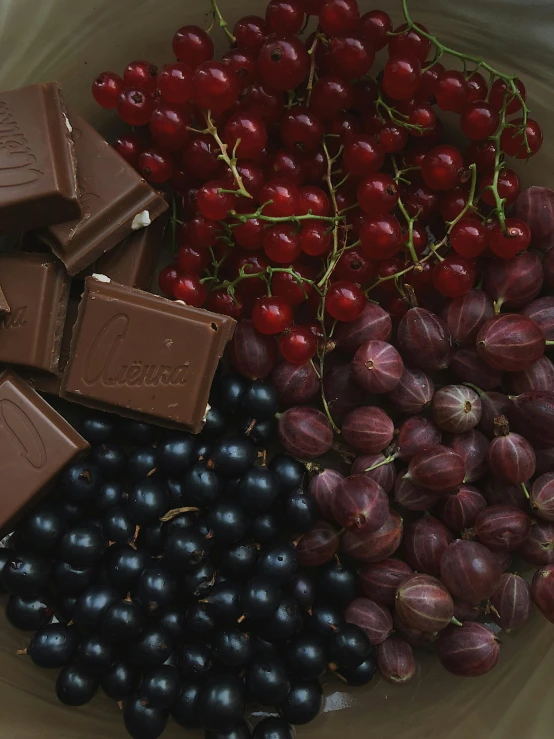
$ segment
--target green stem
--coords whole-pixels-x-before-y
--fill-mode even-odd
[[[224,32],[233,44],[236,40],[235,36],[229,31],[228,25],[221,13],[217,5],[215,0],[211,0],[211,5],[214,22],[217,22],[220,27]]]
[[[525,483],[521,483],[521,486],[524,493],[527,499],[531,498],[527,487]]]
[[[220,137],[217,128],[213,122],[210,111],[208,111],[206,115],[207,129],[219,146],[221,153],[220,157],[227,165],[230,168],[238,188],[235,192],[235,194],[252,199],[252,195],[246,190],[241,176],[237,168],[237,162],[236,158],[230,158],[228,154],[228,147]]]

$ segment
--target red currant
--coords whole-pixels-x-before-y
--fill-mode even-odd
[[[431,41],[421,34],[417,32],[415,28],[408,28],[408,24],[404,24],[394,29],[394,36],[391,36],[388,44],[390,57],[415,57],[422,63],[426,61],[431,47]],[[421,24],[417,24],[421,30],[427,33],[427,28]]]
[[[383,49],[388,44],[388,33],[392,32],[393,27],[391,18],[386,12],[379,10],[374,10],[364,14],[360,20],[361,34],[370,41],[376,51]]]
[[[229,50],[222,58],[221,61],[232,70],[236,78],[239,88],[243,90],[251,85],[257,80],[258,73],[256,53],[251,50],[234,48]]]
[[[408,100],[412,98],[416,92],[421,81],[421,62],[415,57],[391,57],[386,63],[384,68],[383,75],[382,86],[385,93],[394,100]]]
[[[262,247],[265,233],[264,222],[258,219],[250,219],[243,223],[239,223],[233,230],[233,235],[238,245],[247,250],[256,251]]]
[[[356,29],[360,19],[358,5],[356,0],[327,0],[320,10],[319,17],[319,24],[322,31],[328,36],[336,36],[346,34]]]
[[[325,307],[328,314],[336,320],[343,322],[350,322],[356,319],[360,314],[366,304],[366,299],[364,294],[359,286],[351,282],[343,281],[339,281],[331,285],[327,291]]]
[[[298,186],[302,185],[304,181],[304,176],[302,164],[299,155],[280,149],[274,153],[270,159],[269,165],[267,169],[267,175],[269,179],[277,177],[279,179],[287,179]]]
[[[321,144],[324,133],[323,123],[309,107],[300,106],[292,109],[285,114],[281,122],[280,132],[285,148],[291,152],[311,152],[316,150]]]
[[[173,173],[173,161],[170,155],[161,149],[150,148],[143,151],[139,158],[139,170],[146,180],[155,184],[160,184],[168,181]]]
[[[309,213],[315,215],[324,217],[329,216],[331,209],[330,199],[322,189],[313,185],[300,188],[299,192],[298,215],[305,215]]]
[[[329,39],[329,64],[332,71],[336,74],[349,80],[358,78],[367,74],[372,67],[375,57],[375,52],[370,42],[365,39],[354,36],[337,36]]]
[[[390,300],[388,300],[386,304],[386,308],[389,313],[393,319],[400,320],[406,313],[409,310],[410,306],[406,298],[399,295],[395,296],[391,296]]]
[[[145,143],[140,137],[133,133],[129,133],[119,137],[114,143],[113,147],[129,164],[135,168],[138,168],[139,158],[145,147]]]
[[[183,104],[188,102],[192,96],[192,87],[193,69],[183,62],[177,62],[170,64],[166,64],[158,74],[157,85],[162,99],[166,102],[172,104]]]
[[[147,61],[142,60],[138,60],[130,63],[124,71],[123,80],[125,88],[141,89],[150,94],[154,94],[157,89],[157,82],[158,68],[154,65]]]
[[[200,212],[206,219],[214,221],[224,220],[229,211],[233,210],[236,202],[236,196],[229,192],[224,192],[221,190],[228,190],[224,181],[213,180],[206,183],[198,190],[197,201],[197,207]]]
[[[385,280],[379,287],[386,292],[396,293],[397,289],[394,280],[389,278],[391,278],[403,269],[404,265],[400,259],[396,258],[391,258],[393,259],[379,261],[377,264],[377,277],[380,279]]]
[[[535,121],[529,118],[527,120],[526,129],[527,143],[529,150],[527,152],[527,147],[524,139],[524,135],[521,131],[523,124],[523,119],[519,118],[510,122],[510,126],[503,131],[501,136],[500,143],[502,150],[508,155],[520,159],[525,159],[537,153],[541,147],[543,142],[543,134],[541,126]]]
[[[268,261],[263,254],[253,252],[244,255],[236,254],[230,261],[228,265],[230,279],[235,279],[239,277],[241,270],[246,274],[257,274],[265,272],[268,266]],[[247,297],[257,297],[265,294],[266,290],[266,285],[265,280],[261,277],[251,277],[242,280],[240,283],[240,290],[241,294]]]
[[[398,187],[390,175],[383,173],[377,173],[364,179],[358,187],[357,194],[357,198],[360,206],[365,213],[372,217],[383,215],[391,211],[397,204],[399,197]]]
[[[192,246],[201,249],[208,249],[213,246],[220,235],[221,231],[218,223],[207,219],[198,212],[186,225],[186,235],[184,240]]]
[[[460,188],[456,188],[446,193],[440,198],[439,209],[441,216],[445,222],[450,222],[455,220],[466,207],[468,200],[468,193],[464,190]]]
[[[188,128],[190,122],[188,117],[184,114],[180,108],[167,104],[159,104],[152,113],[149,126],[153,138],[157,145],[168,151],[176,151],[182,148],[189,135]]]
[[[382,126],[378,134],[378,140],[383,149],[387,153],[395,153],[403,150],[408,143],[409,135],[408,129],[391,122]]]
[[[436,191],[429,188],[424,184],[418,181],[416,181],[406,188],[405,195],[403,199],[406,210],[411,217],[416,217],[423,222],[427,222],[438,207],[439,203],[439,197]]]
[[[180,274],[175,282],[173,286],[173,293],[175,298],[182,301],[188,305],[195,307],[201,307],[205,301],[207,296],[207,288],[205,283],[202,283],[199,276],[195,274]]]
[[[233,296],[223,289],[219,289],[213,291],[208,294],[204,307],[208,310],[220,314],[227,315],[238,321],[243,317],[243,303],[240,295],[236,294]]]
[[[281,35],[296,35],[302,28],[304,21],[304,12],[300,4],[295,0],[270,0],[266,9],[266,18],[267,28],[270,33]]]
[[[519,196],[521,188],[520,180],[517,174],[513,170],[505,169],[499,172],[497,189],[499,196],[506,201],[507,204],[513,204]],[[494,174],[490,172],[482,177],[479,184],[481,198],[488,206],[495,207],[496,203],[492,190],[488,189],[493,183],[494,178]]]
[[[488,99],[490,104],[497,110],[500,111],[504,105],[504,102],[507,97],[508,103],[506,109],[506,114],[509,115],[517,112],[522,108],[520,99],[512,92],[510,86],[510,91],[508,94],[508,86],[504,79],[499,78],[494,81],[491,87]],[[526,90],[522,81],[518,79],[514,83],[524,102],[526,99]]]
[[[176,57],[182,62],[184,62],[194,69],[202,63],[213,59],[214,51],[214,46],[211,38],[204,29],[193,25],[187,25],[179,29],[176,33],[173,39],[173,50]]]
[[[431,105],[421,102],[412,101],[399,106],[399,110],[403,113],[407,115],[407,123],[418,126],[419,130],[411,130],[412,136],[425,137],[434,131],[437,119],[434,111]]]
[[[488,236],[488,241],[491,251],[497,256],[506,259],[510,259],[520,252],[525,250],[529,247],[531,240],[531,232],[527,224],[520,220],[513,218],[508,218],[505,223],[506,227],[504,232],[498,222],[493,225],[489,231]]]
[[[307,300],[314,291],[313,285],[288,272],[274,272],[272,277],[271,288],[274,295],[284,299],[290,306],[297,306]],[[295,271],[302,277],[309,279],[313,277],[305,265],[297,264],[293,266]]]
[[[468,148],[468,163],[476,163],[478,171],[482,172],[486,172],[495,168],[495,144],[491,141],[472,141]]]
[[[170,264],[161,270],[158,277],[158,284],[161,291],[163,293],[168,297],[174,297],[173,287],[179,275],[176,264]]]
[[[400,224],[396,217],[390,214],[376,217],[367,221],[361,226],[360,233],[361,246],[364,253],[369,259],[382,260],[387,260],[394,256],[398,251],[401,246],[402,240],[402,232]]]
[[[284,99],[283,92],[266,89],[261,83],[256,83],[246,90],[244,95],[241,99],[240,108],[262,118],[267,123],[276,123],[280,121],[284,107]]]
[[[216,113],[220,113],[231,108],[238,98],[239,86],[236,77],[228,66],[219,62],[203,62],[196,68],[193,78],[193,100],[201,108]]]
[[[292,364],[303,364],[309,361],[315,354],[317,350],[317,341],[309,326],[293,326],[284,330],[279,341],[279,350],[284,359]]]
[[[376,173],[382,166],[384,162],[385,154],[383,147],[374,140],[370,135],[358,134],[348,138],[345,142],[344,146],[343,159],[344,165],[348,172],[352,175],[363,177]]]
[[[212,136],[205,134],[199,134],[187,140],[182,152],[182,163],[186,172],[195,177],[201,180],[209,180],[221,174],[222,170],[221,163],[218,157],[220,153],[216,143]]]
[[[239,160],[237,163],[237,170],[241,178],[246,191],[251,194],[254,199],[257,201],[265,180],[265,176],[262,168],[251,162],[246,160]],[[253,210],[251,201],[244,198],[240,198],[237,204],[237,210],[240,203],[245,208],[244,212],[248,213]],[[227,174],[232,189],[235,185],[235,181],[230,169]]]
[[[475,217],[466,217],[457,222],[452,228],[450,235],[450,240],[453,248],[459,255],[468,259],[474,259],[484,252],[488,244],[488,238],[487,229],[480,220]]]
[[[360,131],[360,122],[356,116],[346,111],[340,111],[337,115],[326,123],[326,133],[333,135],[327,142],[327,147],[329,152],[333,157],[339,150],[341,145],[344,145],[348,139],[356,134]]]
[[[233,34],[235,36],[237,47],[243,49],[250,49],[256,52],[259,52],[266,38],[268,30],[265,20],[259,16],[249,15],[238,20],[234,27]]]
[[[293,312],[291,306],[282,298],[275,296],[257,299],[252,312],[252,319],[254,326],[261,334],[272,335],[281,333],[293,323]]]
[[[466,258],[456,255],[451,254],[446,257],[433,268],[433,284],[436,290],[442,295],[449,298],[456,298],[464,295],[472,289],[475,280],[476,272],[474,264]]]
[[[263,211],[265,216],[276,217],[290,217],[297,213],[300,196],[299,190],[294,184],[287,180],[283,179],[274,179],[265,183],[261,190],[259,197],[260,201],[264,207]]]
[[[496,132],[500,121],[499,113],[488,103],[483,101],[478,100],[467,104],[464,109],[461,115],[460,123],[462,131],[467,137],[473,140],[483,140],[488,138]]]
[[[333,273],[333,279],[351,282],[362,285],[367,283],[375,277],[375,267],[360,248],[354,247],[343,253],[339,259]]]
[[[421,256],[425,250],[428,244],[429,235],[425,226],[418,222],[413,223],[412,238],[412,243],[415,251],[418,256]],[[405,245],[409,242],[409,230],[403,227],[402,231],[403,239],[402,243]]]
[[[327,253],[331,250],[332,242],[331,232],[326,224],[319,222],[310,222],[301,229],[300,236],[300,243],[302,251],[306,254],[312,256],[320,256]]]
[[[150,120],[154,107],[154,100],[151,95],[139,89],[124,89],[119,98],[117,104],[117,110],[118,114],[123,121],[133,126],[139,126],[147,124]]]
[[[95,79],[92,85],[92,93],[95,100],[101,107],[108,109],[112,109],[116,107],[121,93],[123,89],[123,81],[121,77],[115,73],[107,71],[101,74]]]
[[[436,63],[422,71],[421,82],[416,92],[416,98],[427,102],[435,96],[438,82],[445,71],[444,65]]]
[[[358,112],[363,113],[375,111],[375,104],[379,95],[379,89],[377,84],[374,80],[365,78],[356,81],[353,87],[353,99],[351,107]]]
[[[462,73],[454,70],[443,71],[443,73],[437,82],[435,90],[435,96],[438,107],[445,111],[451,111],[461,113],[467,103],[468,95],[468,84],[466,79]]]
[[[284,37],[271,38],[266,41],[261,48],[258,59],[258,64],[262,82],[271,89],[279,91],[292,90],[303,82],[309,71],[310,57],[303,43],[293,35]]]
[[[352,85],[337,75],[328,75],[318,79],[313,87],[310,102],[310,106],[317,115],[323,120],[333,119],[341,110],[347,110],[352,107],[354,93]]]
[[[256,117],[250,113],[246,112],[237,112],[229,118],[225,124],[223,131],[223,138],[229,149],[236,156],[248,159],[252,159],[259,155],[264,148],[267,142],[267,131],[266,126],[262,119]]]
[[[327,167],[325,154],[321,148],[319,148],[314,152],[301,157],[301,163],[305,184],[320,184],[326,172]]]
[[[270,260],[279,264],[287,264],[292,262],[297,259],[301,252],[300,236],[295,226],[283,223],[273,226],[266,230],[263,244],[264,252]]]
[[[463,171],[463,158],[459,150],[454,147],[447,145],[440,145],[428,152],[424,158],[421,172],[423,179],[429,188],[436,190],[449,190],[456,186],[460,181],[460,176]]]
[[[209,250],[205,249],[200,249],[189,244],[183,244],[179,249],[177,253],[177,262],[179,270],[183,273],[200,274],[205,270],[210,262],[211,256]]]

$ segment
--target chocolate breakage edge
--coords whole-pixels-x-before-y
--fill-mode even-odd
[[[218,363],[234,331],[235,323],[233,319],[112,282],[104,276],[96,275],[85,280],[85,287],[71,341],[70,356],[60,392],[61,397],[95,409],[106,410],[130,418],[198,433],[203,426],[212,382]]]

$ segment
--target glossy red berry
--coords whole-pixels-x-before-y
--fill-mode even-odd
[[[303,185],[305,177],[301,159],[299,154],[287,151],[283,149],[278,149],[270,158],[266,171],[266,175],[268,179],[278,178],[279,179],[287,179],[298,186]]]
[[[466,104],[461,115],[460,124],[462,131],[467,137],[473,140],[483,140],[488,138],[494,134],[499,126],[500,118],[499,113],[488,103],[481,100],[477,100]]]
[[[520,99],[514,94],[512,90],[508,91],[508,86],[505,80],[498,78],[493,83],[490,89],[488,101],[499,112],[502,108],[506,99],[507,99],[506,115],[517,113],[522,108]],[[518,79],[515,83],[516,88],[524,102],[526,99],[526,90],[522,81]]]
[[[281,333],[293,323],[293,312],[291,306],[282,298],[275,296],[257,299],[252,312],[252,321],[256,330],[263,334],[272,335]]]
[[[235,76],[240,89],[243,90],[253,84],[256,80],[258,76],[257,57],[255,52],[251,50],[234,48],[229,50],[220,60],[231,69]]]
[[[490,249],[498,256],[505,259],[510,259],[520,252],[525,250],[529,247],[531,240],[531,232],[527,224],[520,220],[512,218],[508,218],[505,223],[506,229],[502,230],[500,223],[496,223],[489,232],[488,239]]]
[[[154,107],[154,100],[151,95],[139,89],[125,89],[120,95],[117,104],[117,110],[118,114],[123,121],[133,126],[139,126],[147,124],[150,120]]]
[[[332,247],[332,235],[328,225],[320,222],[312,222],[304,226],[300,233],[300,243],[302,251],[309,256],[320,256],[329,252]]]
[[[330,120],[342,110],[347,110],[352,107],[354,92],[351,84],[337,75],[328,75],[318,79],[313,86],[310,102],[310,106],[317,115],[323,120]]]
[[[360,233],[361,246],[364,253],[369,259],[380,260],[385,260],[395,256],[401,247],[403,235],[401,227],[399,222],[395,216],[390,214],[378,216],[367,221],[361,226]]]
[[[125,69],[123,77],[124,87],[127,88],[140,89],[150,94],[155,94],[157,87],[157,82],[158,68],[149,62],[144,60],[138,60],[130,63]]]
[[[419,182],[416,180],[413,184],[407,187],[403,198],[405,207],[408,213],[412,217],[416,217],[423,222],[427,222],[438,207],[439,201],[437,191],[430,188],[424,183]]]
[[[236,102],[239,92],[239,86],[235,76],[229,67],[219,62],[204,62],[196,68],[193,78],[193,100],[202,109],[216,113],[220,113],[228,109]]]
[[[487,97],[488,87],[487,82],[483,76],[478,72],[473,72],[466,77],[468,88],[467,103],[471,103],[477,101],[485,101]]]
[[[157,145],[167,151],[176,151],[182,148],[189,135],[188,128],[190,121],[188,116],[178,107],[168,104],[159,104],[152,113],[149,125],[152,137]]]
[[[121,93],[123,89],[123,81],[121,77],[115,73],[109,71],[100,74],[94,81],[92,85],[92,93],[95,100],[101,107],[108,109],[112,109],[116,107]]]
[[[453,254],[446,257],[433,268],[433,284],[436,290],[442,295],[449,298],[456,298],[466,294],[471,290],[475,281],[476,273],[474,264],[469,260],[463,257]]]
[[[398,187],[391,176],[385,173],[378,173],[365,178],[358,187],[357,196],[360,206],[365,213],[372,217],[384,215],[390,212],[397,204],[399,197]]]
[[[309,73],[310,57],[303,43],[294,36],[271,37],[261,47],[258,59],[259,72],[263,83],[273,90],[282,91],[291,90],[300,85]]]
[[[266,9],[266,21],[268,32],[280,35],[296,35],[302,28],[304,21],[304,12],[300,3],[295,0],[270,0]]]
[[[361,33],[372,43],[373,47],[376,51],[383,49],[387,44],[389,40],[388,33],[392,32],[393,26],[390,16],[385,12],[381,10],[374,10],[366,13],[361,17],[360,22]]]
[[[183,104],[188,102],[192,96],[192,86],[193,70],[185,62],[176,62],[174,63],[165,65],[158,74],[157,85],[163,100],[168,103],[177,104]]]
[[[262,248],[265,232],[265,222],[254,218],[241,223],[233,229],[233,235],[238,245],[247,250],[255,251]]]
[[[523,126],[523,119],[519,118],[510,122],[510,126],[504,130],[501,136],[500,143],[502,150],[508,155],[520,159],[525,159],[537,153],[541,147],[543,142],[543,133],[540,125],[532,119],[528,118],[526,126],[526,132],[527,142],[525,142],[524,134],[521,130]]]
[[[362,285],[367,284],[370,280],[373,281],[375,272],[373,263],[368,259],[359,247],[355,247],[350,249],[341,255],[333,272],[333,279],[351,282]]]
[[[309,298],[313,294],[314,290],[313,285],[301,278],[311,279],[312,276],[308,268],[301,264],[296,264],[292,266],[296,275],[289,272],[274,272],[272,276],[271,287],[273,295],[283,298],[288,303],[293,306],[299,305]]]
[[[266,22],[263,18],[253,15],[249,15],[238,20],[235,25],[233,31],[236,41],[237,48],[248,49],[259,52],[266,39],[268,31]]]
[[[179,274],[176,264],[170,264],[161,270],[158,277],[158,284],[161,291],[163,293],[168,297],[174,298],[173,288]]]
[[[358,5],[356,0],[327,0],[322,7],[319,14],[319,24],[322,31],[328,36],[334,36],[346,34],[355,30],[359,22],[359,12]]]
[[[314,151],[320,146],[324,133],[323,123],[311,109],[303,106],[299,106],[292,109],[284,115],[281,123],[280,132],[285,148],[289,151],[295,153],[301,152],[308,153]]]
[[[293,326],[285,329],[279,340],[279,349],[284,359],[292,364],[303,364],[309,361],[315,354],[317,350],[317,342],[316,338],[311,330],[309,326]]]
[[[298,215],[305,215],[309,213],[324,217],[329,216],[331,209],[331,203],[329,198],[325,192],[320,188],[313,185],[300,187],[299,193],[298,210]]]
[[[201,282],[199,276],[195,274],[183,274],[178,276],[173,286],[173,292],[175,299],[180,300],[194,307],[201,307],[205,301],[207,296],[207,289],[206,284]]]
[[[142,152],[139,158],[139,164],[138,168],[145,179],[154,184],[160,184],[168,181],[172,174],[173,170],[173,161],[170,155],[162,149],[149,148]]]
[[[494,169],[495,163],[495,144],[491,141],[472,141],[469,146],[467,158],[469,163],[475,163],[479,172],[487,172]]]
[[[420,86],[418,88],[415,95],[416,99],[428,102],[432,98],[434,98],[438,82],[445,70],[444,66],[440,63],[436,63],[425,69],[422,73]]]
[[[240,106],[242,110],[247,110],[260,117],[267,123],[275,123],[281,120],[284,104],[284,98],[282,92],[269,89],[265,87],[260,83],[256,82],[249,88],[241,99]]]
[[[460,176],[463,171],[463,158],[458,149],[448,145],[440,145],[428,152],[424,158],[421,172],[423,179],[427,186],[434,190],[449,190],[456,186],[460,181]]]
[[[229,151],[237,157],[241,157],[247,159],[255,159],[263,150],[267,142],[267,131],[266,126],[262,119],[256,117],[250,113],[246,112],[237,112],[227,120],[223,129],[223,139],[229,148]]]
[[[262,188],[259,197],[261,203],[264,207],[263,211],[265,216],[278,217],[289,217],[294,215],[298,209],[300,194],[298,189],[294,184],[287,180],[283,179],[273,179],[266,183]]]
[[[488,236],[487,229],[478,218],[472,216],[463,218],[454,225],[450,233],[450,240],[453,248],[459,255],[468,259],[474,259],[484,252],[488,244]]]
[[[369,72],[373,64],[375,57],[375,52],[370,42],[363,38],[358,37],[354,35],[348,35],[344,36],[336,36],[329,39],[329,64],[332,71],[348,80],[355,79],[361,77]]]
[[[386,62],[383,73],[382,85],[384,92],[394,100],[408,100],[412,98],[416,92],[421,81],[421,62],[415,57],[410,56],[408,57],[392,57]]]
[[[172,44],[175,56],[182,62],[184,62],[194,69],[202,63],[213,59],[214,51],[214,46],[211,38],[204,29],[193,25],[187,25],[179,29],[174,36]]]
[[[209,250],[205,249],[200,249],[184,243],[179,249],[177,253],[177,262],[180,272],[188,274],[201,274],[206,268],[210,262],[211,258]]]
[[[206,219],[202,214],[198,213],[186,223],[186,237],[185,241],[191,245],[203,249],[208,249],[214,245],[221,232],[219,224],[211,220]]]
[[[347,171],[352,175],[363,177],[376,173],[382,166],[384,162],[385,153],[381,145],[376,143],[374,139],[370,135],[364,134],[358,134],[349,137],[344,143],[343,159],[344,165]]]
[[[129,133],[119,137],[114,143],[113,147],[131,166],[138,168],[139,157],[145,148],[145,142],[138,135],[131,133]]]
[[[229,316],[238,321],[242,318],[244,309],[242,301],[239,295],[235,293],[233,297],[225,289],[218,289],[209,293],[205,302],[205,308],[210,311]]]
[[[391,122],[383,125],[380,129],[377,136],[379,142],[383,149],[387,153],[393,153],[401,151],[406,147],[409,139],[409,133],[407,128],[401,126]]]
[[[455,188],[455,189],[447,192],[442,195],[440,200],[439,207],[440,214],[444,221],[449,222],[454,221],[466,207],[468,200],[468,193],[461,188]]]
[[[265,232],[263,246],[266,256],[271,260],[280,264],[289,264],[297,259],[300,254],[302,249],[298,230],[294,225],[283,223],[272,226]]]
[[[207,134],[198,134],[187,140],[183,149],[181,160],[185,171],[194,177],[203,180],[209,180],[217,176],[222,172],[221,163],[218,159],[220,152],[213,137]]]
[[[466,105],[468,97],[468,84],[466,79],[462,73],[457,71],[450,70],[443,72],[437,83],[435,91],[436,102],[441,109],[445,111],[451,111],[461,113]]]
[[[236,201],[236,196],[228,192],[222,192],[222,190],[228,190],[224,181],[213,180],[206,183],[198,190],[197,201],[197,206],[202,215],[206,218],[213,221],[224,220],[229,212],[234,208]]]
[[[500,198],[504,199],[508,205],[513,204],[517,199],[520,193],[521,185],[518,175],[512,170],[505,169],[499,172],[497,187]],[[493,184],[494,172],[488,172],[479,180],[480,198],[489,206],[494,207],[496,203],[492,190],[488,189]]]
[[[390,37],[388,48],[390,57],[416,57],[421,63],[425,62],[429,54],[431,47],[431,41],[421,34],[414,28],[408,28],[406,23],[394,29],[394,36]],[[419,23],[418,26],[423,32],[428,32],[426,27]]]
[[[361,313],[366,303],[366,298],[360,287],[353,283],[342,281],[331,284],[327,292],[325,306],[327,313],[336,320],[344,322],[349,322],[355,320]]]

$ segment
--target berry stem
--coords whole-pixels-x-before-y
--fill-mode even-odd
[[[217,5],[216,0],[211,0],[211,4],[212,12],[214,23],[217,23],[227,36],[232,44],[236,41],[235,37],[229,30],[228,25],[221,13]]]
[[[521,487],[527,499],[530,499],[530,495],[527,487],[525,483],[521,483]]]
[[[316,50],[319,40],[318,35],[316,34],[312,45],[308,51],[310,55],[310,69],[308,81],[307,86],[307,90],[306,105],[309,105],[312,91],[313,87],[313,83],[315,74],[316,58]]]
[[[220,148],[221,153],[220,157],[229,167],[238,186],[238,190],[234,191],[234,194],[252,199],[252,195],[246,190],[241,176],[237,169],[237,162],[236,158],[230,158],[228,154],[228,147],[220,137],[217,128],[213,122],[210,111],[209,110],[206,114],[207,131],[211,134]]]

